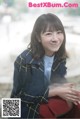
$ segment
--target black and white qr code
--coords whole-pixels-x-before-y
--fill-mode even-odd
[[[1,103],[1,107],[2,117],[21,117],[21,99],[19,98],[2,98]]]

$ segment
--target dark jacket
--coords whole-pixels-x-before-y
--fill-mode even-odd
[[[54,83],[63,83],[67,80],[64,77],[66,73],[66,66],[65,68],[66,60],[64,59],[60,59],[55,56],[54,63],[52,66],[51,75],[51,79],[49,83],[48,80],[45,80],[44,75],[44,68],[43,59],[37,60],[33,58],[32,57],[30,49],[26,50],[18,56],[14,64],[14,69],[13,88],[11,96],[11,98],[20,97],[21,99],[21,117],[24,118],[38,118],[39,116],[39,105],[42,103],[48,103],[48,97],[49,85],[53,84]]]

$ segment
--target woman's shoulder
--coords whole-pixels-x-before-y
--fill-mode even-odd
[[[30,62],[32,59],[31,50],[29,49],[24,50],[21,54],[18,55],[15,61],[16,62],[25,64]]]

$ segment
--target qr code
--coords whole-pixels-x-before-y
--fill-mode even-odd
[[[19,98],[2,98],[1,102],[1,106],[3,107],[1,107],[2,117],[21,117],[21,99]]]

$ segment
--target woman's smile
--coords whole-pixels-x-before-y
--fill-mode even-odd
[[[56,46],[54,45],[58,46],[59,44],[59,42],[53,41],[49,43],[51,44],[50,45]]]

